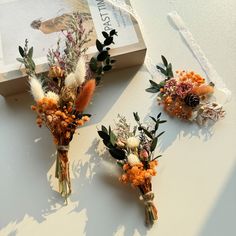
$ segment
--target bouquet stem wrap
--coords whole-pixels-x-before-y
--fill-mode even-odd
[[[57,147],[57,151],[56,170],[55,177],[58,178],[59,184],[59,191],[61,195],[67,199],[71,192],[71,185],[69,167],[69,162],[68,155],[69,145],[58,145]]]
[[[150,179],[146,179],[145,184],[144,184],[140,186],[139,185],[139,189],[142,195],[143,200],[145,205],[145,209],[146,225],[151,226],[154,224],[154,223],[158,218],[157,210],[153,202],[154,198],[154,194],[152,191],[152,186],[151,181]]]

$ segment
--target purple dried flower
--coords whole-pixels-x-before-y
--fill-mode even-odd
[[[71,32],[68,32],[66,36],[69,42],[73,42],[74,40]]]

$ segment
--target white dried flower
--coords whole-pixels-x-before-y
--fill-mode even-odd
[[[200,113],[197,120],[200,125],[206,124],[209,121],[215,122],[224,117],[225,115],[225,111],[223,110],[223,106],[219,104],[212,102],[214,103],[208,103],[203,105],[200,109]]]
[[[57,103],[59,102],[59,95],[51,91],[49,91],[46,93],[46,97],[53,100]]]
[[[138,138],[134,137],[129,137],[127,140],[127,146],[132,149],[138,147],[140,142],[140,140]]]
[[[33,94],[34,99],[36,102],[44,98],[45,97],[45,93],[43,89],[43,87],[41,81],[40,81],[35,77],[30,77],[29,80],[31,90],[32,96]]]
[[[140,163],[140,161],[138,157],[139,156],[137,156],[133,154],[129,154],[127,158],[128,160],[128,164],[129,162],[130,166],[133,166]]]
[[[65,79],[65,86],[69,88],[71,88],[77,86],[76,77],[75,79],[75,74],[74,73],[70,73]]]
[[[116,142],[116,145],[121,148],[125,148],[125,143],[119,140]]]
[[[76,67],[75,74],[75,78],[77,86],[79,86],[85,81],[86,73],[86,66],[85,61],[83,57],[80,57]]]

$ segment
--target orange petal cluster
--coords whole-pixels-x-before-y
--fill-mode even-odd
[[[186,105],[183,100],[179,98],[173,99],[169,96],[168,96],[164,98],[162,102],[165,111],[172,116],[175,116],[181,119],[185,119],[187,120],[191,118],[192,114],[192,108]]]
[[[205,79],[198,74],[192,71],[191,72],[187,72],[183,70],[184,71],[176,71],[176,72],[179,77],[179,81],[186,82],[184,81],[189,81],[198,85],[198,86],[205,83]]]
[[[156,167],[158,163],[156,160],[149,162],[147,170],[142,163],[139,163],[133,166],[130,166],[128,163],[123,165],[123,170],[126,172],[120,177],[120,181],[124,183],[131,183],[132,186],[135,187],[139,186],[144,184],[146,179],[150,179],[151,177],[156,175],[156,172],[155,167]]]
[[[69,102],[66,107],[65,105],[61,110],[58,106],[53,99],[45,98],[41,99],[36,105],[31,107],[32,109],[33,110],[37,112],[37,117],[36,121],[39,127],[41,127],[43,123],[47,126],[53,135],[54,137],[54,141],[57,145],[58,144],[60,139],[63,139],[64,141],[69,143],[77,127],[82,125],[89,120],[89,116],[84,116],[80,119],[79,119],[72,113],[73,107],[73,103]]]

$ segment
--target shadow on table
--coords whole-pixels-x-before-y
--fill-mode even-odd
[[[193,137],[197,137],[201,139],[201,140],[205,142],[209,140],[212,136],[214,134],[212,125],[206,126],[200,126],[195,123],[193,123],[182,121],[177,118],[171,117],[167,114],[165,112],[160,105],[158,105],[156,98],[157,94],[151,95],[150,99],[153,99],[153,103],[149,109],[150,112],[144,117],[144,121],[149,122],[150,122],[150,120],[149,116],[154,116],[155,118],[160,111],[162,114],[161,119],[166,120],[168,121],[160,126],[159,132],[166,131],[163,136],[159,139],[159,146],[158,146],[161,152],[165,151],[168,147],[172,145],[176,140],[180,140],[182,135],[184,137],[189,137],[189,139]]]
[[[115,235],[116,232],[122,230],[125,236],[133,235],[136,231],[141,235],[146,235],[147,229],[144,223],[145,220],[144,207],[143,203],[139,200],[139,196],[137,191],[129,186],[120,183],[118,179],[119,175],[120,175],[119,166],[117,166],[117,172],[114,174],[114,167],[108,167],[116,165],[115,159],[111,159],[110,155],[106,152],[101,157],[96,150],[99,142],[96,138],[86,154],[90,156],[90,160],[84,164],[80,163],[72,168],[73,169],[73,173],[76,177],[72,182],[75,194],[72,194],[71,201],[79,201],[79,206],[73,210],[79,212],[86,208],[86,211],[88,220],[84,231],[87,236],[101,235],[106,236]],[[100,189],[96,187],[100,185]]]
[[[50,132],[45,128],[38,128],[35,123],[36,114],[31,111],[30,107],[33,103],[33,99],[29,93],[25,93],[5,98],[0,97],[0,104],[5,112],[1,112],[0,123],[0,129],[2,134],[6,133],[8,138],[11,134],[11,140],[6,139],[1,134],[0,143],[5,147],[0,149],[0,168],[1,174],[0,185],[2,189],[0,210],[3,214],[0,215],[0,229],[4,229],[7,225],[11,223],[15,225],[15,229],[11,232],[11,236],[17,233],[17,226],[26,216],[31,217],[38,222],[44,221],[46,216],[57,211],[56,204],[63,206],[63,200],[57,192],[52,190],[47,174],[51,168],[55,160],[55,149]],[[137,208],[138,197],[136,192],[131,190],[126,186],[121,185],[117,179],[106,175],[104,170],[100,177],[89,179],[85,178],[85,174],[90,168],[92,164],[97,164],[98,159],[92,148],[87,152],[91,154],[91,162],[78,166],[81,172],[80,178],[73,183],[73,186],[79,186],[78,195],[74,199],[80,201],[80,206],[77,210],[87,208],[89,220],[86,227],[87,235],[95,235],[97,230],[101,233],[104,229],[103,222],[110,222],[107,226],[110,231],[115,232],[116,228],[120,225],[118,222],[122,222],[124,211],[119,212],[113,223],[113,228],[111,222],[111,215],[116,214],[111,206],[109,213],[105,214],[107,209],[101,212],[102,208],[107,207],[107,202],[103,201],[114,190],[108,187],[117,187],[115,199],[123,202],[123,198],[131,203]],[[88,125],[98,123],[107,113],[112,106],[119,98],[133,77],[139,69],[139,67],[114,72],[111,79],[108,74],[102,83],[98,88],[92,103],[88,110],[94,115]],[[106,185],[107,191],[98,192],[103,198],[100,206],[96,203],[100,201],[100,195],[95,202],[92,197],[92,204],[88,196],[94,194],[93,188],[97,181],[102,182],[102,185]],[[7,120],[7,126],[3,123]],[[119,221],[117,217],[120,217],[121,221]],[[134,220],[133,225],[137,224]],[[104,104],[98,106],[97,104]],[[124,188],[123,190],[118,188]],[[128,231],[127,235],[130,235]]]
[[[3,102],[1,107],[0,128],[1,132],[0,141],[1,145],[0,152],[0,170],[1,174],[0,183],[1,188],[0,221],[0,229],[2,229],[10,223],[17,226],[26,216],[32,217],[38,222],[42,222],[48,214],[54,212],[55,204],[61,202],[61,198],[57,192],[53,191],[47,176],[48,171],[53,165],[55,158],[55,148],[49,131],[45,128],[39,129],[35,123],[35,114],[29,109],[32,102],[31,98],[29,94],[20,94],[20,95],[9,97]],[[7,120],[7,125],[3,122]]]
[[[132,80],[135,75],[139,70],[140,72],[140,66],[136,66],[136,67],[129,68],[117,71],[112,72],[112,74],[108,73],[101,82],[99,86],[97,88],[91,104],[89,106],[86,112],[92,114],[92,117],[90,121],[87,125],[90,125],[98,123],[108,114],[110,109],[117,101],[122,95],[126,88]]]
[[[212,210],[209,215],[208,218],[204,224],[204,225],[198,234],[200,236],[220,236],[224,235],[231,236],[236,235],[236,228],[235,224],[236,212],[236,190],[235,186],[236,180],[236,165],[235,165],[233,170],[227,182],[228,183],[225,183],[221,193],[215,203]]]

